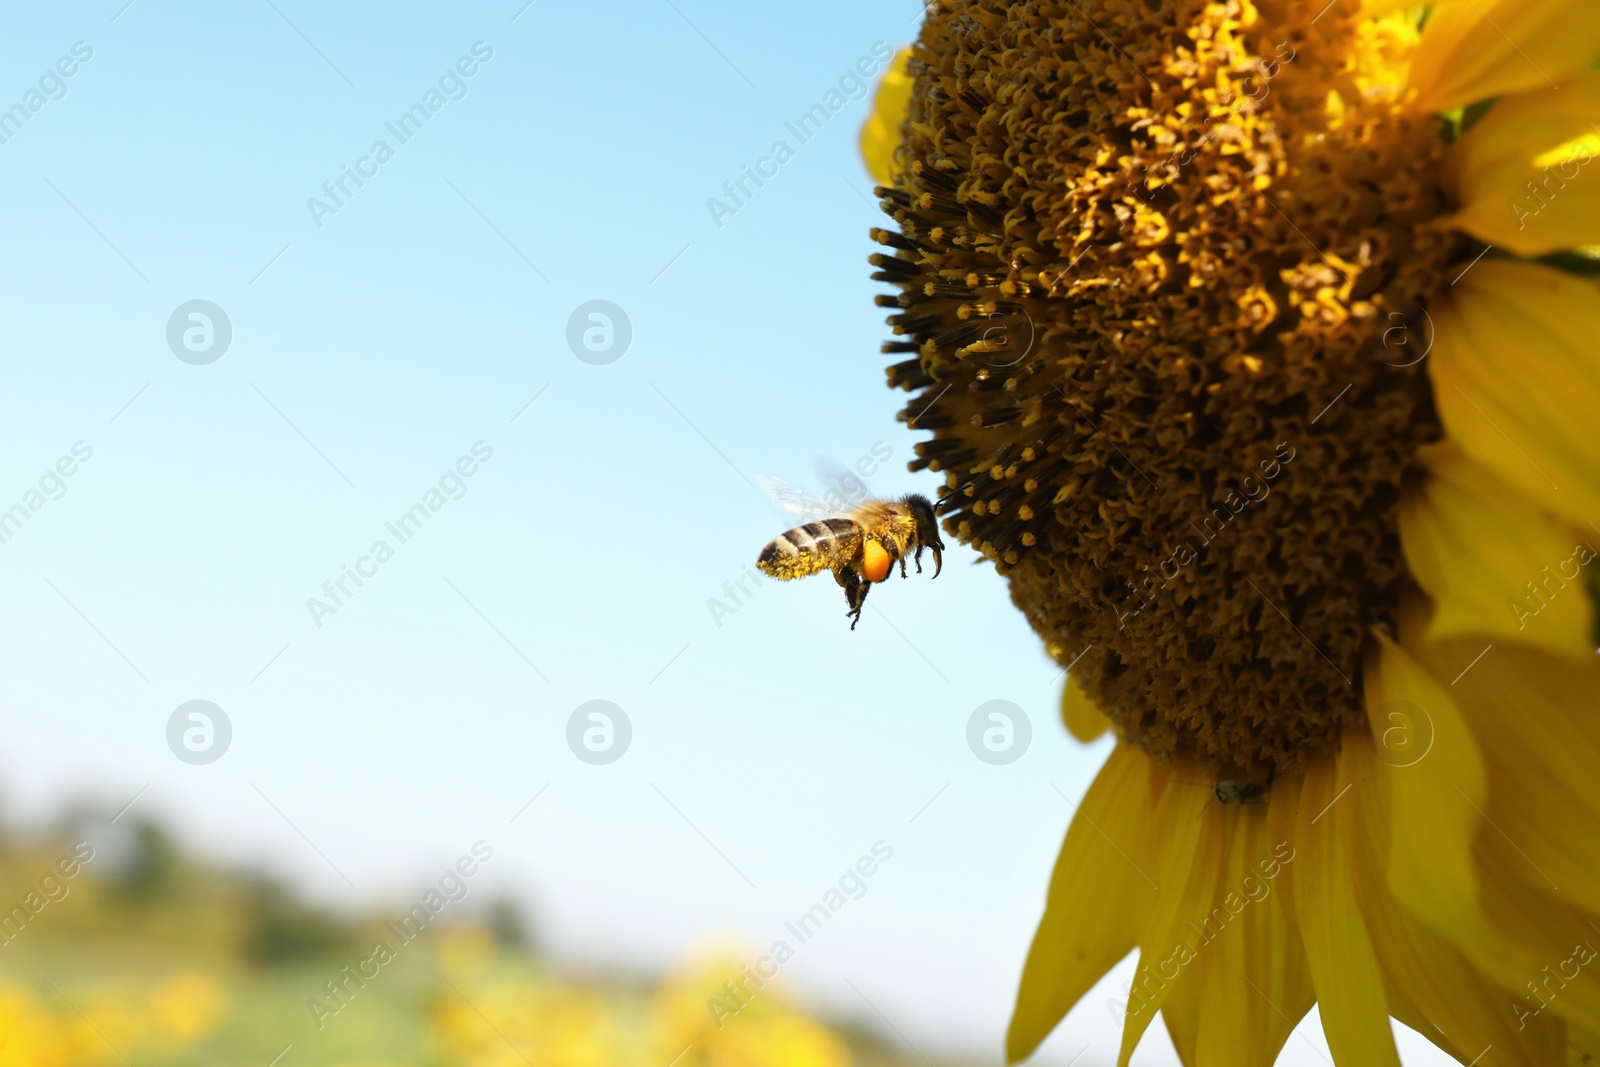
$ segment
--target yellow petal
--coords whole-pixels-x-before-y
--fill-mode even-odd
[[[900,49],[882,76],[875,91],[871,110],[860,133],[860,149],[867,169],[879,185],[893,185],[900,172],[894,155],[900,144],[902,124],[906,120],[913,82],[909,67],[911,48]]]
[[[1421,1035],[1424,1035],[1438,1047],[1462,1063],[1470,1061],[1471,1055],[1462,1056],[1460,1049],[1446,1039],[1440,1031],[1395,983],[1392,975],[1385,974],[1385,989],[1390,1017]],[[1373,938],[1378,936],[1374,931]]]
[[[1083,743],[1089,743],[1104,733],[1109,726],[1109,720],[1092,702],[1069,672],[1062,694],[1062,717],[1065,725],[1074,738]]]
[[[1200,1020],[1195,1061],[1201,1067],[1271,1067],[1292,1030],[1314,1002],[1311,978],[1298,932],[1284,911],[1275,881],[1297,852],[1289,841],[1269,833],[1267,804],[1215,805],[1219,812],[1226,826],[1227,849],[1220,884],[1204,918],[1195,927],[1197,961],[1183,980],[1199,983]]]
[[[1374,743],[1382,746],[1390,709],[1418,717],[1432,737],[1425,752],[1409,754],[1389,775],[1391,832],[1388,857],[1389,880],[1396,897],[1419,916],[1445,930],[1480,931],[1487,925],[1477,905],[1477,874],[1472,853],[1473,840],[1488,789],[1481,757],[1464,719],[1450,694],[1405,650],[1380,633],[1375,651],[1369,658],[1366,673],[1366,701]]]
[[[1402,812],[1402,783],[1440,756],[1444,764],[1431,769],[1439,826],[1448,841],[1439,852],[1453,868],[1460,850],[1454,844],[1459,811],[1445,785],[1472,809],[1470,899],[1462,892],[1459,878],[1430,879],[1396,861],[1400,850],[1390,841],[1389,886],[1412,913],[1451,941],[1473,968],[1508,990],[1522,990],[1550,968],[1583,969],[1573,961],[1574,941],[1600,945],[1598,918],[1556,896],[1559,888],[1523,849],[1537,838],[1517,842],[1497,820],[1507,812],[1493,789],[1507,780],[1486,770],[1486,796],[1475,789],[1470,763],[1492,761],[1503,753],[1465,758],[1452,738],[1458,731],[1456,709],[1470,706],[1470,698],[1453,696],[1499,649],[1492,649],[1468,671],[1455,678],[1449,697],[1435,684],[1431,695],[1425,677],[1410,679],[1414,697],[1428,706],[1437,730],[1432,750],[1413,764],[1389,767],[1390,824],[1416,820],[1416,813]],[[1564,1018],[1600,1030],[1600,984],[1591,970],[1584,981],[1564,984],[1554,1006],[1532,996],[1510,1001],[1507,1010],[1517,1018],[1519,1034],[1535,1017]],[[1542,714],[1557,727],[1592,718],[1595,701],[1593,687],[1555,671],[1547,701],[1527,701],[1511,713],[1522,726]],[[1419,636],[1421,618],[1407,606],[1402,606],[1402,640],[1425,661],[1389,655],[1392,673],[1426,670],[1426,657],[1435,652]],[[1573,818],[1589,830],[1594,825],[1584,811],[1538,809],[1524,815],[1530,819]],[[1479,733],[1489,722],[1480,708],[1469,725],[1484,745],[1473,744],[1475,752],[1508,736]],[[1509,653],[1555,662],[1530,650],[1510,645]],[[1525,667],[1516,674],[1531,683],[1539,672]],[[1526,750],[1503,754],[1515,761]]]
[[[1568,1026],[1568,1065],[1575,1065],[1600,1063],[1600,1035],[1577,1026]]]
[[[1416,0],[1334,0],[1343,10],[1350,14],[1365,18],[1374,18],[1416,7]]]
[[[1419,1033],[1465,1064],[1491,1046],[1503,1055],[1503,1063],[1534,1067],[1559,1062],[1562,1034],[1559,1022],[1550,1012],[1519,1025],[1506,990],[1485,978],[1450,941],[1399,905],[1388,891],[1385,869],[1389,848],[1389,799],[1395,778],[1411,768],[1380,763],[1371,740],[1347,733],[1338,758],[1336,780],[1351,787],[1336,803],[1349,822],[1352,883],[1372,944],[1399,1007],[1391,1009]]]
[[[1149,758],[1132,746],[1117,745],[1088,791],[1069,828],[1049,889],[1045,912],[1029,952],[1007,1038],[1007,1058],[1012,1062],[1028,1057],[1084,993],[1135,946],[1142,917],[1154,906],[1155,886],[1148,844],[1157,840],[1153,828],[1156,790]]]
[[[1358,814],[1344,792],[1346,783],[1338,779],[1334,759],[1324,758],[1313,763],[1306,773],[1295,834],[1295,895],[1299,928],[1320,1008],[1322,1026],[1336,1064],[1400,1067],[1390,1026],[1382,972],[1356,900],[1349,850],[1357,838],[1349,827]],[[1344,745],[1371,745],[1369,738],[1358,734],[1346,739]]]
[[[1535,1014],[1564,1018],[1590,1030],[1600,1030],[1600,983],[1594,972],[1600,965],[1600,918],[1556,898],[1543,871],[1534,870],[1515,842],[1486,823],[1479,839],[1483,909],[1505,940],[1499,945],[1481,939],[1461,940],[1462,947],[1476,965],[1504,985],[1523,994],[1515,1000],[1520,1020]],[[1522,958],[1502,948],[1507,942],[1522,951]]]
[[[1162,1005],[1160,1013],[1183,1067],[1198,1067],[1198,1035],[1201,1023],[1200,983],[1195,981],[1184,981],[1176,984],[1169,991]]]
[[[1529,643],[1583,661],[1594,660],[1594,605],[1583,589],[1583,561],[1593,558],[1597,550],[1580,542],[1600,545],[1600,536],[1580,537],[1529,497],[1452,446],[1425,449],[1419,456],[1429,475],[1401,499],[1400,516],[1402,544],[1411,574],[1437,605],[1427,633],[1429,640],[1474,633],[1489,641]]]
[[[1497,644],[1484,653],[1480,642],[1457,639],[1424,649],[1434,673],[1442,677],[1473,663],[1451,689],[1484,754],[1489,786],[1486,813],[1490,834],[1515,845],[1523,874],[1531,884],[1580,908],[1600,913],[1600,790],[1595,786],[1600,754],[1600,659],[1592,650],[1583,662],[1555,658],[1530,648]]]
[[[1217,898],[1225,849],[1223,812],[1208,788],[1187,786],[1175,780],[1168,785],[1157,806],[1153,829],[1157,866],[1154,877],[1161,888],[1139,933],[1139,962],[1128,994],[1118,1067],[1126,1067],[1143,1034],[1194,954],[1189,924],[1205,919]]]
[[[1449,222],[1479,239],[1522,256],[1538,256],[1600,242],[1600,166],[1593,166],[1600,153],[1600,72],[1589,71],[1568,78],[1560,90],[1545,88],[1503,99],[1451,148],[1443,183],[1460,210]]]
[[[1487,259],[1468,270],[1431,312],[1436,332],[1430,369],[1438,409],[1448,437],[1466,453],[1586,532],[1600,534],[1591,524],[1600,522],[1600,450],[1595,447],[1596,412],[1600,412],[1600,360],[1593,355],[1596,338],[1600,338],[1600,289],[1590,282],[1548,267]]]
[[[1417,104],[1423,110],[1440,112],[1494,97],[1546,87],[1568,88],[1574,75],[1600,54],[1600,19],[1596,19],[1592,0],[1466,0],[1440,5],[1431,12],[1412,66],[1410,82],[1417,92]]]

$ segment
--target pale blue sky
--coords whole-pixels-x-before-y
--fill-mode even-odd
[[[11,810],[47,814],[78,795],[163,816],[208,854],[269,866],[327,900],[401,900],[482,837],[497,850],[479,879],[524,898],[559,956],[649,971],[724,933],[764,948],[880,839],[895,855],[783,972],[793,993],[934,1049],[996,1054],[1062,830],[1106,748],[1072,744],[1055,718],[1061,678],[990,569],[953,541],[937,583],[925,575],[879,589],[853,634],[833,583],[762,584],[720,627],[707,607],[786,523],[751,483],[763,473],[806,482],[819,455],[843,464],[888,450],[877,492],[935,491],[937,477],[904,472],[916,437],[895,422],[866,257],[878,215],[854,143],[867,103],[852,99],[803,145],[784,127],[914,32],[917,3],[734,5],[714,0],[358,5],[251,0],[236,5],[110,0],[106,3],[12,7],[0,48],[0,109],[44,83],[49,99],[0,145],[4,389],[0,389],[0,510],[12,505],[81,440],[94,454],[0,548],[6,719],[0,777]],[[493,452],[450,501],[318,627],[306,606],[478,442]],[[187,766],[166,747],[168,716],[191,699],[215,701],[232,720],[232,747],[214,764]],[[591,767],[566,747],[567,718],[590,699],[615,701],[632,720],[632,747],[613,764]],[[986,765],[967,748],[967,719],[989,700],[1011,700],[1031,718],[1032,746],[1012,765]],[[566,345],[569,315],[595,298],[625,309],[632,346],[609,366],[581,362]],[[168,316],[191,299],[221,306],[234,336],[220,361],[191,366],[167,347]],[[1074,1015],[1043,1057],[1111,1056],[1115,1031],[1098,994]],[[706,203],[784,140],[793,153],[734,215],[715,220]],[[475,71],[445,79],[443,106],[403,145],[384,130],[481,43]],[[319,228],[306,201],[359,163],[370,175]],[[80,40],[93,55],[58,83],[46,75]],[[1140,1058],[1175,1063],[1158,1037]],[[382,138],[393,158],[362,164]],[[1301,1042],[1293,1062],[1322,1062]]]

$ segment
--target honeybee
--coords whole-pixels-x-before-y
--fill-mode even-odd
[[[886,579],[897,561],[903,578],[907,576],[905,558],[910,552],[919,574],[922,570],[920,559],[924,549],[932,551],[936,578],[942,568],[942,542],[934,505],[922,495],[910,494],[890,502],[867,497],[847,516],[820,517],[783,533],[768,543],[758,557],[757,567],[772,578],[788,581],[830,570],[846,595],[852,631],[858,621],[870,586]]]
[[[1217,802],[1224,804],[1252,804],[1264,800],[1269,792],[1274,778],[1274,772],[1269,769],[1265,781],[1224,778],[1216,780],[1210,787]],[[1171,780],[1185,786],[1205,788],[1204,783],[1175,778]]]
[[[1213,791],[1217,800],[1223,804],[1234,803],[1246,804],[1257,802],[1263,798],[1270,787],[1270,783],[1265,783],[1231,780],[1220,780],[1214,784]]]

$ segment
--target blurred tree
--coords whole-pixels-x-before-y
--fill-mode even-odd
[[[257,875],[247,879],[243,888],[244,922],[242,954],[251,964],[270,965],[353,950],[357,946],[358,930],[356,925],[306,903],[278,881]]]
[[[485,922],[497,944],[503,948],[520,950],[537,955],[536,939],[529,929],[521,907],[508,897],[501,896],[491,900],[486,909]]]
[[[106,868],[109,882],[125,902],[149,903],[172,895],[179,885],[179,872],[182,861],[176,846],[168,833],[154,822],[146,819],[138,819],[131,827],[126,851],[116,865]]]

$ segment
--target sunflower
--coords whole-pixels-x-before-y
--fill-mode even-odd
[[[1421,10],[1382,0],[938,0],[879,96],[861,143],[894,226],[876,230],[875,279],[892,284],[889,384],[914,393],[901,419],[929,432],[911,468],[944,472],[946,527],[993,561],[1051,656],[1069,669],[1062,717],[1081,741],[1113,729],[1116,744],[1072,819],[1022,978],[1006,1051],[1024,1059],[1115,963],[1137,948],[1137,971],[1109,1006],[1123,1019],[1122,1064],[1159,1012],[1185,1064],[1269,1064],[1314,1002],[1337,1064],[1397,1064],[1391,1017],[1466,1064],[1562,1064],[1600,1051],[1600,666],[1595,629],[1599,543],[1600,289],[1593,280],[1600,226],[1600,23],[1591,0],[1452,0]]]

